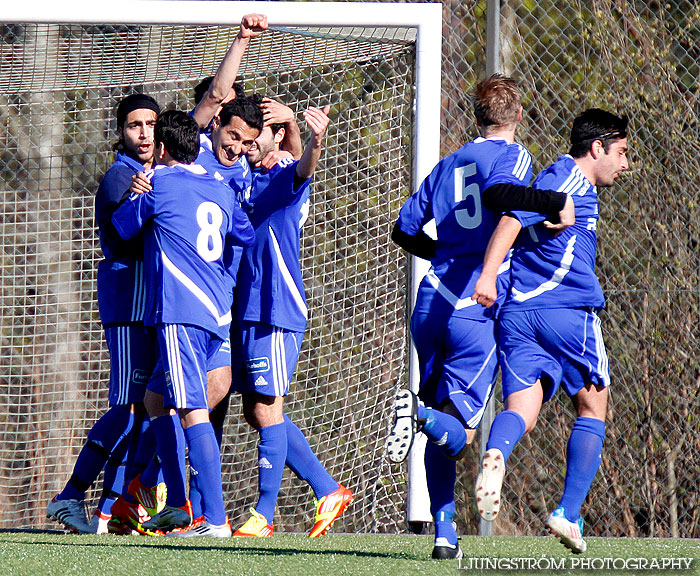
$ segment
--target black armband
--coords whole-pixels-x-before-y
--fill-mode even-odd
[[[551,190],[542,190],[515,184],[505,183],[489,186],[482,194],[482,203],[487,209],[498,212],[506,212],[516,210],[536,212],[543,214],[558,214],[564,207],[568,195]]]
[[[436,241],[432,238],[422,231],[413,236],[403,232],[397,224],[395,224],[391,236],[392,240],[402,248],[411,254],[429,261],[435,256],[436,250]]]

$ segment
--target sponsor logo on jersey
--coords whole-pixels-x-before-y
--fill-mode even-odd
[[[132,381],[137,384],[147,384],[151,376],[151,372],[144,370],[138,369],[134,369],[132,373]]]
[[[270,469],[273,467],[272,465],[267,458],[263,457],[261,458],[260,458],[258,462],[259,468]]]
[[[246,366],[247,370],[251,373],[264,372],[268,371],[270,366],[269,359],[266,357],[261,357],[259,358],[254,358],[246,361]]]

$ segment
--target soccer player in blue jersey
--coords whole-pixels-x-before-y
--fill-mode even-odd
[[[599,109],[589,109],[575,118],[570,135],[571,150],[537,176],[534,187],[554,189],[573,199],[576,211],[576,224],[557,236],[542,226],[545,215],[535,212],[514,211],[503,216],[490,243],[473,297],[487,307],[502,297],[496,278],[497,267],[517,238],[511,264],[511,286],[501,310],[499,336],[505,409],[494,419],[476,488],[476,496],[481,517],[492,521],[500,509],[502,484],[509,456],[520,439],[534,429],[542,404],[551,398],[561,384],[572,401],[577,415],[567,446],[567,466],[563,494],[558,506],[546,519],[547,526],[575,554],[586,550],[580,511],[600,464],[610,379],[598,312],[604,306],[604,297],[594,270],[597,241],[596,231],[599,217],[597,192],[599,187],[610,187],[621,172],[628,169],[627,150],[627,119]]]
[[[145,236],[145,257],[147,276],[146,324],[155,326],[166,389],[166,400],[150,403],[150,384],[145,400],[157,441],[157,450],[168,489],[167,504],[162,511],[143,524],[144,529],[168,532],[191,523],[192,515],[185,491],[184,475],[185,443],[193,466],[197,471],[205,520],[199,527],[199,535],[223,537],[231,535],[223,502],[219,448],[209,419],[207,389],[207,374],[209,363],[227,343],[231,314],[233,280],[232,273],[234,245],[245,246],[253,243],[254,233],[251,224],[229,188],[208,175],[202,166],[192,163],[197,156],[199,127],[192,117],[180,111],[168,111],[160,117],[155,129],[156,158],[158,165],[151,176],[152,192],[134,195],[116,211],[112,219],[115,228],[122,238],[129,239],[148,224]]]
[[[487,311],[471,299],[489,239],[499,220],[500,212],[485,209],[485,191],[495,190],[509,206],[537,206],[552,214],[560,213],[570,224],[572,206],[560,195],[548,191],[537,194],[523,186],[531,180],[531,159],[528,151],[514,140],[516,127],[522,117],[519,88],[513,79],[496,74],[478,84],[474,93],[474,113],[482,135],[440,161],[415,194],[402,207],[391,238],[413,255],[431,260],[432,267],[420,285],[411,321],[411,332],[419,358],[420,376],[419,402],[410,390],[399,390],[395,403],[395,423],[387,442],[388,456],[394,463],[406,459],[416,431],[421,430],[428,438],[425,456],[425,467],[435,529],[434,559],[461,557],[456,531],[452,521],[455,510],[454,491],[457,459],[463,457],[474,436],[492,391],[498,367],[492,310]],[[433,219],[437,229],[437,240],[431,239],[423,230]],[[507,271],[507,262],[501,259],[500,273]]]
[[[281,123],[284,127],[281,133],[285,135],[281,141],[294,140],[294,134],[300,134],[291,110],[266,98],[262,103],[245,98],[237,98],[223,106],[213,125],[213,129],[210,137],[200,135],[200,143],[206,143],[200,147],[196,162],[201,165],[215,178],[228,184],[236,193],[240,193],[242,197],[250,194],[252,180],[245,154],[263,127],[263,122]],[[209,379],[209,397],[212,423],[215,427],[217,439],[221,439],[231,381],[230,374],[227,380],[219,377]],[[148,179],[139,175],[132,184],[132,190],[136,192],[148,192],[151,188]],[[199,491],[196,485],[191,485],[190,493],[194,514],[199,515]],[[239,262],[243,251],[237,246],[234,250],[234,262]],[[247,175],[241,172],[240,166],[246,167]]]
[[[263,34],[268,29],[267,16],[260,14],[249,14],[242,17],[238,34],[222,60],[214,76],[206,78],[195,87],[195,108],[192,114],[202,130],[208,131],[213,118],[217,117],[223,105],[236,98],[244,95],[242,86],[236,83],[237,75],[244,54],[251,40]]]
[[[155,364],[155,333],[143,325],[144,311],[143,240],[140,235],[127,242],[111,234],[110,217],[128,191],[132,174],[152,168],[154,153],[153,132],[160,108],[153,98],[144,94],[132,94],[122,99],[117,108],[117,157],[101,180],[95,199],[96,221],[104,258],[99,264],[97,282],[99,311],[110,355],[109,410],[93,426],[77,460],[71,477],[62,492],[51,501],[46,509],[48,516],[79,532],[106,532],[106,524],[111,515],[111,506],[122,489],[126,460],[134,433],[141,425],[145,387]],[[105,471],[102,497],[91,523],[87,523],[85,515],[85,492],[96,480],[103,467]]]
[[[323,535],[352,500],[352,492],[334,480],[315,456],[302,432],[284,413],[283,407],[301,347],[308,315],[299,257],[301,230],[309,211],[309,184],[320,156],[323,137],[329,124],[328,107],[322,110],[311,107],[303,114],[312,134],[298,163],[288,157],[279,161],[279,147],[284,138],[285,128],[280,124],[266,125],[247,154],[253,170],[253,184],[251,190],[240,190],[242,202],[256,230],[255,244],[246,250],[241,265],[235,303],[239,333],[232,333],[232,342],[241,339],[241,347],[234,345],[234,389],[243,394],[244,417],[258,431],[260,438],[258,446],[259,498],[251,516],[233,535],[241,537],[263,537],[272,535],[274,513],[285,464],[299,477],[310,484],[317,500],[315,522],[309,536],[316,537]],[[236,350],[240,350],[240,362],[236,361]]]

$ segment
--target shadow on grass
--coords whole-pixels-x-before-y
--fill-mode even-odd
[[[401,551],[391,552],[352,550],[349,546],[342,547],[338,546],[328,549],[311,549],[303,547],[280,547],[273,545],[280,541],[276,539],[266,539],[271,545],[267,547],[246,544],[251,540],[240,540],[233,538],[224,539],[227,545],[201,545],[202,539],[196,539],[198,543],[187,544],[182,539],[153,537],[109,535],[107,541],[102,534],[99,541],[87,541],[96,535],[81,535],[59,530],[25,529],[0,529],[0,543],[19,545],[25,544],[33,546],[40,545],[60,547],[67,546],[74,547],[79,546],[88,547],[141,548],[188,551],[228,551],[259,556],[299,555],[304,554],[315,556],[337,555],[351,557],[414,560],[425,560],[424,555],[416,555]],[[49,536],[63,535],[72,537],[68,540],[64,541],[49,540],[43,541],[36,539],[29,541],[19,541],[12,539],[4,539],[2,535],[23,534],[38,536],[44,535]],[[242,545],[235,545],[238,540]],[[357,540],[361,540],[360,534]]]

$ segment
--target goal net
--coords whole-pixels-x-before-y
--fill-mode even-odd
[[[107,410],[108,357],[96,308],[96,269],[101,256],[94,221],[94,196],[99,180],[113,159],[116,101],[135,90],[153,95],[164,108],[193,109],[193,86],[215,70],[235,36],[245,3],[212,2],[231,25],[175,25],[139,14],[144,1],[119,11],[140,16],[139,22],[104,24],[63,14],[50,24],[20,19],[0,26],[0,200],[2,207],[0,274],[0,528],[46,528],[45,505],[65,485],[90,426]],[[303,233],[302,263],[311,318],[286,409],[332,475],[355,491],[355,500],[334,530],[394,532],[405,529],[406,467],[388,464],[383,454],[395,389],[408,383],[406,317],[408,284],[406,255],[389,240],[399,207],[414,187],[416,158],[415,137],[416,43],[421,17],[414,16],[415,25],[382,21],[388,5],[373,5],[382,12],[373,26],[333,24],[334,4],[326,4],[326,21],[275,25],[277,12],[290,9],[285,3],[256,3],[255,11],[267,13],[273,28],[249,46],[240,71],[247,93],[262,92],[291,106],[299,117],[308,106],[330,104],[332,122],[312,189],[312,208]],[[257,498],[256,434],[243,422],[239,398],[232,398],[222,449],[225,502],[233,526],[243,521]],[[314,519],[313,495],[308,486],[285,471],[275,522],[278,531],[307,531]],[[187,22],[188,2],[159,3],[158,11],[175,22]],[[100,482],[87,496],[94,503],[99,498]],[[365,11],[369,5],[345,5],[344,10]],[[407,4],[390,7],[406,15]],[[429,7],[412,5],[409,13]]]

